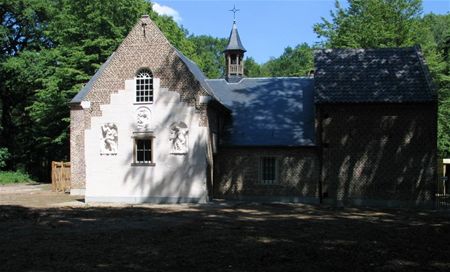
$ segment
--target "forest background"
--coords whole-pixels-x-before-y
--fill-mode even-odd
[[[222,52],[227,42],[227,37],[197,36],[177,24],[171,17],[161,16],[152,10],[152,2],[143,0],[0,0],[1,37],[0,58],[0,170],[28,173],[36,180],[48,181],[51,161],[69,160],[69,102],[117,47],[142,14],[149,14],[172,44],[200,66],[207,77],[218,78],[223,75],[224,65]],[[294,47],[286,47],[282,55],[259,65],[251,56],[245,59],[245,75],[251,77],[288,76],[305,76],[314,68],[313,53],[315,48],[371,48],[420,46],[424,54],[438,94],[438,147],[440,157],[450,157],[450,60],[449,56],[450,40],[450,15],[423,14],[422,0],[348,0],[345,9],[338,0],[329,20],[323,19],[314,25],[314,31],[323,41],[317,44],[302,43]]]

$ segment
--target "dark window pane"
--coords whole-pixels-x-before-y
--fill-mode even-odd
[[[263,181],[270,182],[274,182],[276,177],[276,162],[275,158],[271,157],[266,157],[262,158],[262,175]]]
[[[151,154],[150,150],[146,150],[144,153],[144,157],[146,162],[150,162],[151,160]]]

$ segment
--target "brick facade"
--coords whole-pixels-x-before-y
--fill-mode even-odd
[[[321,133],[322,151],[323,168],[322,173],[324,200],[341,203],[352,203],[383,204],[396,206],[417,204],[422,205],[431,204],[434,196],[434,189],[436,178],[437,149],[436,136],[436,106],[432,103],[418,104],[335,104],[321,105],[317,107],[320,118],[319,124]]]
[[[294,148],[268,148],[222,148],[216,158],[215,163],[214,192],[214,196],[219,198],[236,199],[242,199],[256,197],[265,197],[268,199],[279,197],[288,197],[313,198],[318,199],[319,162],[316,148],[312,147]],[[264,185],[260,184],[260,164],[261,158],[267,156],[276,157],[278,161],[278,184],[274,185]]]

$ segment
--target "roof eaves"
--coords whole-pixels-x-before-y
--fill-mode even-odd
[[[415,45],[414,48],[416,54],[419,60],[420,66],[425,78],[430,92],[433,99],[433,100],[437,100],[437,89],[432,79],[431,74],[427,65],[425,59],[421,50],[420,45]]]
[[[206,77],[197,65],[197,64],[188,58],[177,49],[173,46],[172,46],[178,56],[186,66],[191,73],[198,82],[203,90],[215,100],[219,102],[226,110],[231,111],[228,107],[226,107],[214,93],[214,92],[211,87],[207,82],[207,78]]]

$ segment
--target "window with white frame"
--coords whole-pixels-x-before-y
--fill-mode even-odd
[[[145,136],[141,137],[135,137],[134,140],[134,146],[133,165],[138,166],[142,165],[143,166],[154,166],[153,155],[153,137],[151,136]]]
[[[278,183],[277,178],[278,180],[278,165],[277,158],[275,157],[261,157],[260,166],[260,183],[262,184],[269,185],[276,184]]]
[[[153,101],[153,77],[152,73],[149,69],[145,68],[139,70],[136,75],[136,102],[139,103],[152,103]]]

